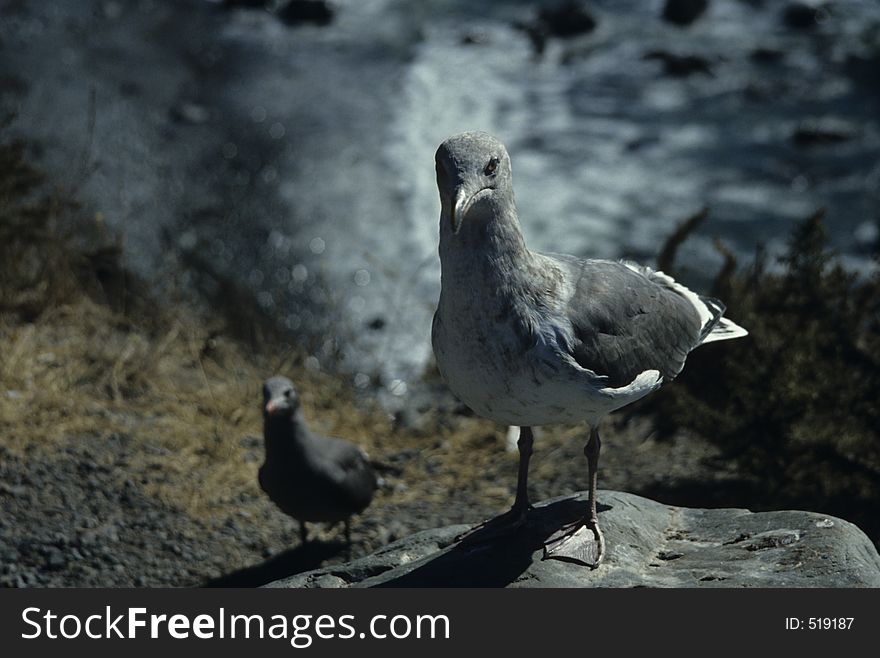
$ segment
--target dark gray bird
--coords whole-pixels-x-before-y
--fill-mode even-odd
[[[748,332],[722,316],[726,307],[719,301],[699,296],[661,272],[630,263],[533,252],[525,246],[514,202],[510,159],[504,145],[487,133],[469,132],[449,137],[436,152],[436,172],[441,204],[440,229],[441,293],[432,328],[433,347],[441,374],[454,393],[478,414],[500,423],[521,427],[519,476],[515,501],[511,511],[478,527],[481,536],[496,536],[524,524],[529,507],[527,477],[533,442],[532,426],[585,421],[592,429],[584,450],[588,465],[589,505],[582,519],[562,529],[545,544],[545,554],[597,567],[604,554],[604,539],[599,528],[596,503],[597,471],[600,446],[598,423],[606,414],[646,395],[681,372],[689,352],[700,344],[744,336]]]
[[[259,471],[259,482],[261,487],[282,511],[299,521],[302,543],[307,541],[307,522],[344,522],[346,540],[350,546],[350,517],[363,511],[370,503],[377,486],[377,480],[365,452],[355,444],[342,439],[325,437],[312,433],[305,423],[296,391],[291,381],[285,377],[275,376],[265,382],[263,389],[265,460]]]

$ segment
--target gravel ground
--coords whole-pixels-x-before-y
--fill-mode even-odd
[[[151,488],[168,476],[162,465],[175,456],[160,448],[144,460],[141,446],[124,436],[115,434],[105,437],[77,437],[51,454],[33,446],[18,454],[0,445],[0,585],[13,587],[102,586],[184,586],[213,585],[252,586],[324,564],[344,561],[349,557],[341,540],[341,528],[311,526],[311,543],[300,547],[296,523],[278,511],[257,489],[240,493],[237,502],[199,518],[150,494]],[[468,460],[454,453],[442,460],[429,450],[405,449],[379,455],[384,484],[372,506],[353,523],[353,557],[365,554],[418,530],[457,523],[472,523],[501,510],[514,489],[516,455],[504,449],[501,431],[470,442]],[[708,447],[685,439],[660,445],[647,438],[650,428],[639,422],[608,430],[601,476],[602,487],[644,490],[690,476],[701,469]],[[540,434],[532,470],[532,495],[535,500],[581,488],[585,479],[578,437]],[[447,472],[458,464],[488,459],[468,487],[449,484],[462,474]],[[262,459],[262,440],[255,436],[241,437],[245,458],[256,469]],[[450,420],[464,426],[478,421],[465,417]],[[407,481],[403,474],[421,474],[421,479]],[[425,436],[426,446],[435,444]]]

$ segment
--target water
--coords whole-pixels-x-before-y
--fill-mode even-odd
[[[686,30],[659,21],[662,2],[590,2],[599,27],[583,39],[551,40],[540,57],[515,23],[533,20],[536,2],[337,0],[337,19],[328,27],[286,27],[265,12],[221,11],[207,2],[143,2],[70,2],[28,9],[0,30],[11,54],[3,67],[28,81],[28,90],[15,96],[20,115],[15,129],[42,142],[46,167],[65,173],[83,152],[94,166],[81,190],[123,236],[131,258],[142,271],[161,276],[169,253],[187,252],[248,288],[260,303],[309,343],[315,367],[344,367],[365,387],[376,374],[391,392],[403,395],[430,360],[430,320],[439,291],[439,263],[436,256],[438,209],[432,155],[440,141],[460,130],[485,129],[504,140],[512,156],[517,198],[526,239],[533,248],[601,257],[633,256],[649,263],[678,221],[708,204],[712,219],[679,253],[689,278],[704,282],[722,262],[711,243],[717,236],[745,262],[759,242],[778,254],[796,221],[825,206],[833,242],[851,267],[867,268],[880,210],[880,4],[866,0],[832,3],[814,30],[796,31],[782,25],[779,2],[713,1],[706,16]],[[664,75],[662,62],[643,56],[657,50],[704,57],[710,72],[681,77]],[[815,122],[844,139],[806,147],[794,144],[794,132]],[[97,89],[98,111],[91,139],[86,128],[88,89]],[[187,102],[206,112],[208,120],[175,120]],[[751,58],[757,48],[779,53],[777,61],[764,64]]]

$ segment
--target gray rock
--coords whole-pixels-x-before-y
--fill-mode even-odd
[[[785,25],[791,28],[802,30],[816,28],[823,16],[823,9],[800,2],[795,2],[786,6],[782,13],[782,19]]]
[[[792,142],[799,147],[805,147],[824,146],[849,141],[858,136],[858,127],[850,122],[839,120],[832,117],[825,117],[817,119],[811,119],[802,122],[792,135]]]
[[[584,493],[539,503],[530,514],[528,525],[509,540],[465,547],[453,541],[467,526],[453,526],[420,532],[348,564],[322,568],[274,582],[268,587],[429,587],[434,586],[521,587],[880,587],[880,555],[862,530],[844,520],[804,511],[751,512],[743,509],[691,509],[665,505],[628,493],[599,491],[599,510],[608,550],[604,563],[596,570],[556,560],[542,560],[544,539],[554,530],[583,512],[586,497]]]
[[[335,10],[332,5],[324,0],[292,0],[278,10],[277,15],[282,22],[290,26],[310,23],[319,26],[325,26],[331,23],[335,14]]]
[[[171,116],[177,121],[184,123],[190,123],[194,125],[204,123],[211,118],[211,114],[205,106],[197,103],[181,103],[175,107],[171,108]]]
[[[689,25],[695,21],[704,13],[708,6],[708,0],[667,0],[663,12],[663,18],[668,22],[674,23],[679,26],[685,26]]]

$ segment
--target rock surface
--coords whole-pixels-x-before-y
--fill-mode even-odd
[[[429,587],[434,586],[531,587],[880,587],[880,555],[865,534],[852,523],[803,510],[753,513],[742,509],[693,509],[669,506],[627,493],[599,491],[600,515],[608,550],[604,563],[595,570],[555,560],[542,560],[542,542],[553,530],[582,513],[586,498],[585,493],[551,500],[535,506],[526,528],[507,541],[463,547],[453,541],[467,526],[453,526],[421,532],[396,542],[371,555],[344,565],[319,569],[274,582],[269,587]]]

